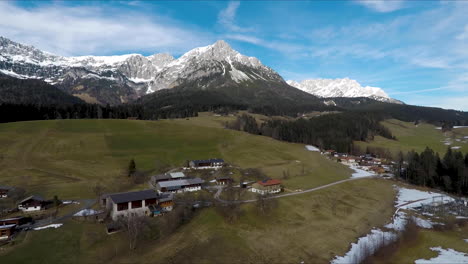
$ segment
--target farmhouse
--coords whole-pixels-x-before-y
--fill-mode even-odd
[[[21,217],[16,217],[5,219],[1,219],[0,222],[0,226],[9,225],[13,224],[19,226],[32,222],[32,218],[30,217],[25,217],[19,216]]]
[[[141,191],[127,192],[122,193],[108,194],[102,196],[101,200],[101,204],[106,207],[106,209],[110,211],[110,215],[113,220],[117,220],[119,218],[128,216],[145,215],[149,215],[151,212],[149,208],[150,205],[158,205],[159,199],[163,199],[166,203],[170,197],[172,201],[172,197],[164,195],[159,194],[153,190],[145,190]]]
[[[11,224],[9,225],[1,225],[0,228],[0,240],[6,240],[10,238],[14,232],[16,226],[15,224]]]
[[[220,176],[215,178],[216,183],[219,185],[227,185],[233,182],[233,179],[229,176],[225,175],[227,176]]]
[[[202,185],[205,181],[199,178],[195,178],[193,179],[182,179],[178,180],[164,181],[157,183],[156,188],[159,192],[177,192],[175,193],[190,192],[197,191],[201,190]]]
[[[163,174],[155,175],[151,177],[151,181],[155,186],[158,182],[167,181],[180,179],[184,179],[187,178],[185,174],[182,172],[170,172],[172,173],[167,173]]]
[[[0,199],[2,198],[6,198],[8,197],[8,193],[12,188],[8,186],[0,186]]]
[[[18,207],[18,209],[24,212],[35,211],[46,209],[46,205],[48,204],[48,201],[44,200],[43,198],[39,196],[34,195],[26,198],[19,202]]]
[[[222,159],[211,159],[207,160],[193,160],[189,162],[189,164],[190,168],[197,169],[218,169],[224,166],[224,160]]]
[[[253,184],[251,190],[252,192],[262,194],[260,195],[269,194],[278,193],[282,191],[281,182],[280,180],[274,179],[269,179],[271,180],[257,181],[259,182]]]

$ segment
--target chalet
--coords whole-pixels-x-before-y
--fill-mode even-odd
[[[206,160],[193,160],[189,162],[189,167],[193,169],[218,169],[225,165],[223,164],[225,163],[223,159],[210,159]]]
[[[18,207],[18,209],[24,212],[37,211],[46,209],[46,205],[48,204],[48,201],[44,200],[43,198],[39,196],[34,195],[26,198],[19,202]]]
[[[341,162],[344,164],[351,165],[358,165],[358,161],[356,157],[350,156],[346,157],[341,158]]]
[[[259,182],[253,184],[251,190],[252,192],[262,194],[260,195],[269,194],[278,193],[282,191],[281,182],[280,180],[274,179],[268,179],[270,180],[258,181]]]
[[[334,155],[335,151],[336,150],[326,150],[322,152],[324,153],[322,154],[327,155]]]
[[[16,217],[5,219],[0,219],[0,226],[9,225],[13,224],[17,226],[19,226],[27,224],[32,222],[32,218],[31,217],[27,217],[19,216],[21,217]]]
[[[233,179],[229,176],[225,175],[227,176],[220,176],[215,178],[216,183],[219,185],[227,185],[233,182]]]
[[[157,183],[156,188],[159,192],[177,192],[175,193],[190,192],[197,191],[201,190],[204,180],[203,180],[199,178],[195,178],[193,179],[182,179],[178,180],[164,181]]]
[[[7,225],[1,225],[0,228],[0,240],[6,240],[10,239],[13,234],[15,230],[16,225],[14,224],[11,224]]]
[[[158,194],[158,193],[151,189],[148,190],[129,192],[109,194],[103,195],[101,198],[101,205],[105,206],[107,210],[110,210],[110,215],[113,220],[117,220],[119,218],[129,216],[135,216],[150,215],[151,213],[150,208],[149,210],[150,205],[157,205],[160,199],[167,199],[163,201],[167,203],[168,196]]]
[[[385,169],[382,167],[377,166],[373,166],[369,169],[372,171],[379,174],[385,173]]]

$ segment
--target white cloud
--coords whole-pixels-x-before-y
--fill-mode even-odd
[[[465,25],[464,30],[460,34],[456,36],[456,39],[461,40],[463,40],[468,39],[468,25]]]
[[[218,16],[218,23],[219,23],[228,30],[230,31],[237,32],[246,32],[253,31],[253,29],[251,28],[244,28],[237,25],[236,26],[235,20],[236,14],[238,9],[240,5],[240,2],[236,1],[232,1],[230,2],[229,2],[227,7],[220,12]]]
[[[400,0],[357,0],[356,3],[360,4],[375,11],[384,13],[387,12],[391,12],[404,8],[404,1]]]
[[[102,8],[81,6],[82,7],[68,7],[61,5],[49,5],[32,8],[25,8],[19,7],[10,2],[0,2],[0,34],[15,41],[30,44],[44,50],[62,55],[85,55],[90,54],[105,55],[131,51],[152,52],[172,52],[179,53],[198,45],[205,44],[212,39],[207,34],[179,25],[174,21],[161,18],[155,18],[153,13],[151,17],[140,14],[136,15],[130,12],[119,12]]]

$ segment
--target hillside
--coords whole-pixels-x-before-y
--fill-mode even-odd
[[[83,103],[83,101],[62,91],[56,87],[49,84],[41,80],[27,79],[19,79],[5,75],[0,72],[0,103],[30,104],[49,105],[65,105]]]

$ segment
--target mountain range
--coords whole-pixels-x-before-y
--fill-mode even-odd
[[[257,58],[245,56],[234,50],[224,41],[220,40],[211,45],[193,49],[176,59],[172,56],[164,53],[145,56],[138,54],[131,54],[116,56],[90,56],[64,57],[42,51],[32,46],[24,45],[0,36],[0,72],[21,79],[40,79],[56,87],[89,103],[109,104],[114,105],[142,100],[146,102],[151,101],[161,101],[161,97],[167,101],[170,93],[181,97],[187,94],[210,92],[218,93],[217,98],[221,97],[232,103],[248,105],[255,104],[266,104],[269,100],[304,104],[320,102],[320,98],[337,97],[366,97],[385,102],[399,103],[380,89],[371,87],[361,87],[356,81],[348,79],[324,80],[307,80],[300,83],[292,81],[286,82],[277,72],[261,63]]]

